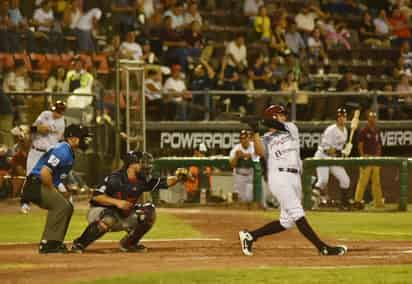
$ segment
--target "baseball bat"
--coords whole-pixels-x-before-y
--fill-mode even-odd
[[[342,154],[344,157],[348,157],[350,155],[352,148],[352,140],[355,132],[359,124],[359,119],[360,111],[358,110],[356,110],[352,119],[351,124],[351,130],[350,135],[348,141],[345,146],[343,150],[342,149]]]
[[[351,130],[349,138],[348,143],[352,143],[352,140],[355,132],[359,124],[359,122],[360,110],[355,110],[351,123]]]

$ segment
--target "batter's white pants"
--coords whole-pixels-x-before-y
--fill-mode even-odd
[[[329,180],[329,175],[330,173],[338,180],[340,188],[344,189],[348,189],[350,186],[350,179],[344,168],[340,166],[332,166],[328,167],[318,167],[316,168],[317,176],[317,181],[315,185],[315,187],[322,189],[322,190],[326,188],[328,184]],[[319,151],[317,151],[315,155],[315,157],[319,158],[323,158],[328,157],[327,155]]]
[[[35,149],[31,148],[28,154],[26,168],[26,175],[29,175],[43,154],[45,154],[45,152],[42,152]]]
[[[240,201],[245,202],[252,202],[254,197],[253,190],[253,174],[249,175],[246,175],[234,174],[234,192],[237,192],[239,196]]]
[[[301,202],[302,197],[302,193],[301,178],[299,174],[286,172],[279,172],[276,168],[276,170],[270,172],[269,174],[268,181],[269,189],[279,202],[280,206],[280,224],[286,229],[290,228],[294,226],[296,221],[306,215],[305,214]]]

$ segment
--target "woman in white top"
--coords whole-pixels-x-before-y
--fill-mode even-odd
[[[307,45],[309,49],[309,56],[316,62],[314,63],[319,63],[320,60],[327,61],[327,55],[325,51],[324,45],[322,40],[321,37],[320,29],[319,28],[315,28],[311,35],[307,40]]]
[[[193,3],[190,3],[187,10],[184,15],[185,26],[189,28],[194,21],[197,21],[201,26],[202,24],[202,18],[199,12],[198,11],[198,6],[195,2],[191,2]]]
[[[45,0],[41,3],[41,7],[35,10],[32,23],[36,28],[38,32],[45,34],[45,37],[43,37],[43,41],[45,41],[43,49],[47,52],[55,52],[59,53],[63,52],[64,40],[61,33],[57,31],[60,27],[55,19],[52,8],[53,3],[49,0]]]
[[[97,24],[100,19],[102,15],[102,11],[97,8],[92,8],[82,15],[80,17],[76,25],[76,32],[78,44],[79,51],[88,52],[96,52],[96,48],[95,43],[93,36],[93,30],[96,30]]]

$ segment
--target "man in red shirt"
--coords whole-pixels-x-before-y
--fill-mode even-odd
[[[366,187],[369,182],[370,176],[372,179],[372,190],[375,208],[379,208],[384,207],[380,179],[380,167],[376,166],[367,166],[365,167],[360,167],[360,174],[358,183],[356,188],[355,199],[355,207],[362,209],[363,207],[363,197]],[[361,130],[359,138],[358,149],[360,156],[365,157],[377,156],[381,156],[382,143],[380,136],[380,132],[376,125],[376,113],[371,111],[368,115],[368,122],[366,126]]]
[[[394,9],[392,13],[392,16],[388,20],[392,30],[392,34],[396,37],[395,42],[399,44],[406,40],[410,40],[411,36],[412,36],[411,31],[409,27],[407,18],[403,15],[400,9]]]

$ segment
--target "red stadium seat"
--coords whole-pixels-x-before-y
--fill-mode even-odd
[[[92,60],[91,56],[90,56],[86,54],[80,54],[79,56],[81,61],[82,61],[84,69],[90,71],[90,70],[93,66]]]
[[[98,75],[99,74],[103,74],[104,75],[109,74],[110,70],[109,71],[109,66],[107,58],[107,56],[103,54],[93,55],[93,60],[94,66],[96,66]]]
[[[67,69],[71,68],[72,60],[74,56],[71,54],[61,54],[61,61],[63,67],[64,65],[65,69]]]
[[[52,69],[55,69],[59,67],[65,67],[64,62],[62,60],[60,55],[56,54],[45,54],[47,61],[50,65],[51,70]]]
[[[45,78],[49,73],[51,69],[51,63],[47,61],[46,55],[42,54],[31,53],[30,56],[30,57],[32,64],[32,73],[41,75],[41,76]]]
[[[8,53],[0,53],[0,63],[4,72],[4,69],[9,69],[14,68],[15,64],[14,59],[12,54]]]
[[[28,72],[30,72],[32,71],[32,67],[31,63],[30,58],[27,53],[15,53],[13,57],[15,62],[18,61],[23,61]]]

